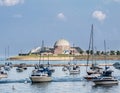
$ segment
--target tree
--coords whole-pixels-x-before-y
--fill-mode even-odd
[[[111,50],[110,53],[110,55],[115,55],[115,51],[113,50]]]
[[[100,55],[100,51],[96,51],[96,55]]]
[[[88,50],[85,51],[87,52],[85,53],[90,54],[90,51]]]
[[[117,50],[116,53],[116,55],[120,55],[120,51]]]

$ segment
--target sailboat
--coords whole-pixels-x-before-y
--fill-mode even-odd
[[[74,63],[69,65],[69,73],[72,74],[79,74],[80,72],[80,68],[74,61],[74,50],[73,51],[73,61]],[[74,48],[74,44],[73,43],[73,48]]]
[[[48,56],[48,60],[47,67],[51,72],[55,72],[55,70],[51,64],[49,62],[49,53]]]
[[[5,72],[1,70],[0,71],[0,79],[5,78],[9,77],[7,76],[9,75]]]
[[[109,69],[109,68],[106,64],[106,44],[104,40],[105,53],[105,69],[101,75],[92,81],[96,84],[94,85],[111,85],[118,84],[119,83],[117,79],[113,76],[112,77],[112,73],[113,71]]]
[[[94,44],[93,31],[93,25],[92,23],[90,37],[89,48],[88,53],[87,64],[86,69],[87,75],[83,77],[86,79],[93,79],[99,76],[100,76],[101,72],[102,73],[101,71],[102,67],[101,69],[97,63],[96,63],[94,49]],[[91,57],[92,61],[91,59],[92,63],[90,68],[88,71],[88,65],[90,56],[89,52],[90,54],[90,49],[92,52],[92,59]]]
[[[52,77],[51,76],[52,72],[46,67],[44,65],[40,64],[40,61],[41,59],[39,59],[39,64],[38,68],[37,68],[33,70],[31,75],[30,78],[33,84],[34,83],[39,83],[44,82],[48,82],[52,81]],[[41,58],[41,54],[40,53],[40,58]]]

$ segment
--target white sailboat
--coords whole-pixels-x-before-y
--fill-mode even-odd
[[[79,74],[80,72],[80,68],[74,61],[74,50],[73,51],[73,64],[69,64],[69,73],[72,74]],[[74,44],[73,43],[73,47],[74,49]]]
[[[103,72],[100,76],[93,80],[93,81],[95,84],[96,85],[112,85],[120,83],[118,81],[118,79],[116,79],[113,75],[112,77],[112,73],[113,71],[109,69],[109,67],[105,65],[105,70]],[[104,40],[105,55],[105,63],[106,65],[106,44]]]
[[[93,80],[93,81],[95,84],[96,85],[111,85],[118,84],[119,83],[117,79],[111,75],[112,73],[112,71],[107,70],[109,71],[105,70],[102,75]]]
[[[35,69],[32,72],[31,76],[30,76],[30,79],[31,79],[32,83],[41,83],[41,82],[49,82],[52,81],[52,77],[51,77],[52,72],[46,67],[44,65],[40,65],[40,60],[39,60],[39,67],[37,69]],[[41,56],[41,55],[40,55]],[[40,58],[41,58],[41,57]]]
[[[51,72],[55,72],[55,70],[51,64],[49,62],[49,53],[48,56],[48,60],[47,67]]]
[[[9,77],[8,76],[7,73],[3,72],[5,71],[0,70],[0,79],[5,78]]]
[[[92,24],[90,37],[89,48],[88,52],[87,65],[86,70],[87,74],[88,75],[84,76],[84,78],[90,80],[95,78],[99,76],[100,76],[100,75],[102,72],[102,68],[100,68],[98,64],[96,64],[95,56],[94,49],[94,44],[93,31],[93,26]],[[90,53],[89,55],[90,51],[92,51],[92,59],[91,57],[92,61],[91,59],[92,63],[92,64],[90,68],[89,69],[88,71],[88,67],[89,59]]]
[[[41,69],[36,69],[34,70],[33,70],[31,75],[30,78],[33,84],[34,83],[39,83],[44,82],[48,82],[52,81],[52,78],[50,72],[47,71],[49,70]]]
[[[70,67],[69,72],[71,74],[79,74],[80,72],[80,67],[76,65],[74,65]]]

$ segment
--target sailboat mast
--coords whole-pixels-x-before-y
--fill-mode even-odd
[[[92,53],[93,51],[93,23],[91,27],[90,39],[88,40],[90,40],[89,43],[88,54],[87,61],[86,72],[87,70],[89,59],[91,48],[92,45]],[[93,52],[92,54],[92,65],[93,63]],[[92,44],[91,45],[91,43],[92,43]]]
[[[41,54],[39,54],[39,67],[40,69],[40,64],[41,58]]]
[[[105,54],[104,52],[105,56],[105,69],[106,67],[106,55],[107,57],[106,50],[106,43],[104,39],[104,46]]]
[[[92,49],[92,64],[94,64],[94,44],[93,31],[93,25],[92,23],[91,32],[91,37]]]

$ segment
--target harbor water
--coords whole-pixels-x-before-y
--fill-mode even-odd
[[[35,67],[28,67],[28,69],[22,72],[18,72],[16,71],[16,67],[14,67],[9,71],[7,71],[8,75],[8,78],[6,78],[0,79],[0,93],[120,93],[120,84],[112,86],[95,86],[95,85],[92,81],[88,81],[83,78],[86,74],[86,68],[85,66],[81,66],[80,69],[80,74],[74,75],[70,75],[69,72],[66,72],[62,71],[62,67],[52,67],[56,70],[55,71],[52,75],[52,82],[40,83],[31,83],[29,77],[31,73],[34,68]],[[26,63],[27,64],[36,64],[39,62],[37,61],[10,61],[14,64]],[[113,70],[114,70],[113,75],[114,76],[120,80],[120,70],[118,69],[116,69],[112,66],[109,67]],[[69,62],[57,61],[50,61],[50,64],[66,64]],[[77,61],[78,64],[82,64],[86,63],[86,61]],[[119,61],[108,61],[108,63],[112,63],[117,62]],[[0,64],[4,64],[4,61],[0,61]],[[104,63],[103,61],[99,61],[99,63]],[[47,61],[43,62],[45,63],[46,62],[47,64]]]

